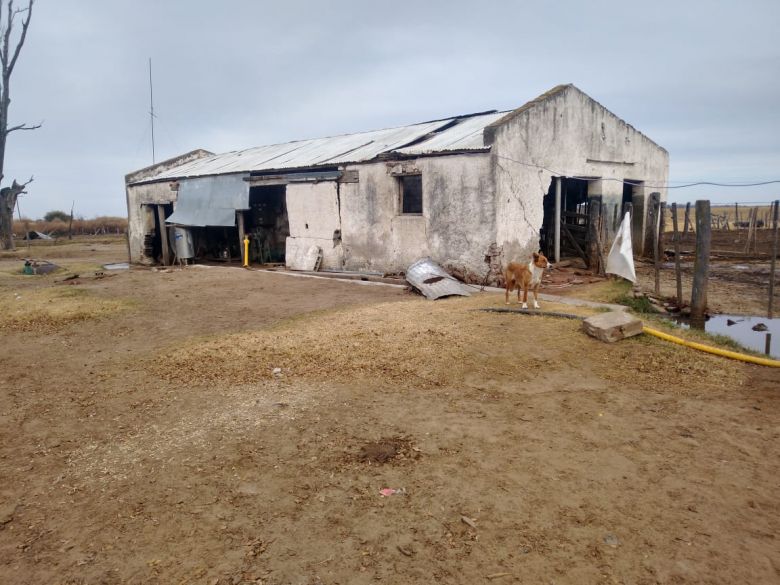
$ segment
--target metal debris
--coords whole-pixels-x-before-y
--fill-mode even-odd
[[[455,295],[470,296],[471,292],[467,286],[450,275],[430,258],[423,258],[412,264],[406,272],[406,279],[409,284],[431,301],[442,297]]]

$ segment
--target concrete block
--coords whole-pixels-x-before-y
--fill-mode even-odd
[[[642,333],[643,325],[642,321],[626,312],[622,311],[612,311],[589,317],[583,321],[583,329],[589,335],[605,342],[613,342]]]

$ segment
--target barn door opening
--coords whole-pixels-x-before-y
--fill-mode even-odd
[[[160,263],[164,265],[170,265],[172,262],[172,251],[170,245],[170,240],[165,220],[173,213],[173,205],[169,203],[167,204],[146,204],[143,206],[146,210],[146,230],[144,236],[144,250],[143,255],[154,263]]]
[[[577,256],[587,259],[588,218],[588,181],[583,179],[561,178],[561,193],[560,244],[561,256]],[[543,200],[543,208],[544,212],[542,229],[540,235],[540,248],[548,258],[554,258],[555,234],[555,195],[557,178],[553,177]]]
[[[286,239],[290,234],[286,200],[286,185],[270,185],[268,186],[255,186],[250,188],[249,197],[249,210],[244,214],[245,230],[250,239],[250,261],[264,264],[285,262]]]

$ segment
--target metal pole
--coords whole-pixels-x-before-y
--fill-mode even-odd
[[[680,250],[680,235],[678,229],[677,204],[672,202],[672,214],[674,237],[675,261],[676,282],[677,298],[678,307],[682,305],[682,284],[681,273]]]
[[[554,242],[554,260],[556,263],[560,261],[560,242],[561,220],[561,178],[557,176],[556,180],[555,203],[555,219]]]
[[[155,118],[153,102],[153,96],[152,73],[152,61],[149,57],[149,69],[150,91],[150,107],[151,129],[151,136],[153,164],[156,162],[155,157],[155,150],[154,127],[154,118]]]
[[[780,206],[780,200],[776,200],[774,203],[773,218],[773,243],[770,270],[769,289],[768,318],[773,318],[773,303],[774,287],[776,263],[778,244],[778,209]]]
[[[707,293],[709,274],[709,261],[711,242],[711,225],[710,202],[706,200],[697,200],[696,205],[696,247],[691,305],[691,325],[703,329],[704,325],[704,315],[707,305]]]

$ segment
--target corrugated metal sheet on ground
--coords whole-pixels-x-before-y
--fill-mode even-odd
[[[505,113],[492,113],[468,117],[452,118],[401,127],[258,147],[205,157],[177,166],[140,182],[145,182],[199,176],[298,168],[363,162],[373,160],[380,154],[393,152],[416,154],[462,150],[480,150],[488,148],[483,141],[482,132],[486,126],[501,117]],[[451,128],[441,129],[454,123]],[[420,141],[412,146],[405,146]]]
[[[243,180],[248,174],[193,178],[180,181],[177,200],[173,214],[166,219],[166,223],[188,226],[234,226],[236,221],[235,212],[239,209],[249,209],[249,184]]]
[[[410,265],[406,272],[406,280],[429,300],[434,300],[442,297],[455,295],[470,296],[471,291],[467,286],[450,275],[431,259],[426,257],[419,260]]]

